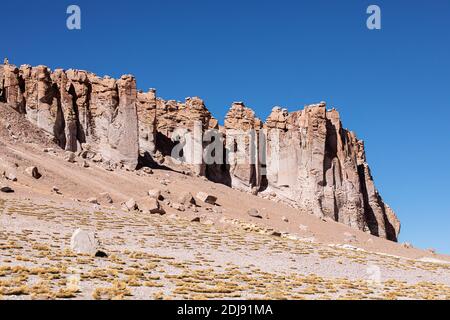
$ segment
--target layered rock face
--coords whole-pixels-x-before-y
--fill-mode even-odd
[[[400,230],[399,222],[392,210],[384,204],[376,189],[366,160],[363,142],[357,139],[354,133],[346,130],[342,127],[339,114],[336,110],[327,111],[325,103],[308,106],[303,110],[288,114],[285,110],[274,108],[265,125],[267,132],[267,173],[268,189],[288,200],[296,206],[313,214],[320,217],[327,217],[353,227],[387,239],[396,241]]]
[[[44,66],[33,67],[26,65],[19,68],[7,63],[0,65],[0,100],[7,103],[33,123],[52,136],[61,148],[71,151],[90,150],[100,154],[105,162],[120,164],[130,169],[136,169],[139,160],[144,166],[155,162],[162,163],[168,158],[187,166],[196,174],[205,176],[210,180],[266,197],[283,201],[301,210],[323,218],[328,218],[396,242],[400,229],[400,224],[394,212],[383,201],[376,188],[365,156],[364,143],[356,138],[355,134],[343,128],[337,110],[327,110],[325,103],[306,106],[303,110],[290,113],[285,109],[275,107],[265,123],[258,119],[253,111],[241,102],[233,103],[222,128],[207,109],[203,100],[197,97],[188,98],[183,102],[158,98],[154,89],[144,93],[136,90],[136,81],[133,76],[126,75],[117,80],[106,76],[102,78],[86,71],[74,70],[51,70]],[[213,162],[205,161],[205,154],[213,154]]]
[[[206,166],[203,157],[203,149],[207,146],[203,141],[203,135],[205,131],[218,128],[218,122],[211,114],[206,107],[203,100],[197,97],[187,97],[183,103],[173,100],[164,100],[157,97],[153,121],[156,145],[156,151],[166,156],[170,156],[183,163],[188,164],[195,173],[201,175],[205,175]],[[140,119],[140,123],[145,120]]]
[[[261,183],[261,179],[260,166],[258,154],[259,141],[258,140],[259,133],[262,128],[262,121],[256,117],[254,111],[249,108],[242,102],[234,102],[231,107],[225,118],[224,126],[226,131],[226,148],[228,157],[229,171],[232,187],[250,190],[254,193],[258,193]]]
[[[137,96],[135,79],[131,76],[123,76],[118,80],[107,77],[101,78],[85,71],[73,70],[66,71],[59,69],[53,72],[45,66],[32,67],[25,64],[19,68],[9,64],[4,64],[0,69],[1,99],[19,112],[25,114],[28,120],[49,134],[54,136],[55,140],[61,148],[71,151],[79,151],[86,147],[101,154],[104,160],[123,165],[132,169],[136,169],[139,154],[138,127],[136,104]]]

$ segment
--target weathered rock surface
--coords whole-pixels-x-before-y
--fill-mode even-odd
[[[205,203],[212,204],[210,205],[215,205],[217,200],[217,197],[214,196],[206,193],[204,192],[199,192],[198,194],[197,192],[196,198]]]
[[[140,200],[138,205],[141,212],[147,214],[161,214],[161,215],[165,214],[165,210],[162,207],[157,199],[148,197],[149,198],[144,198]]]
[[[339,114],[335,109],[327,111],[325,103],[308,106],[303,110],[288,114],[285,110],[274,108],[265,125],[267,132],[267,175],[263,178],[267,180],[266,188],[283,198],[289,200],[297,207],[323,218],[330,218],[353,227],[387,239],[396,241],[400,230],[400,223],[391,209],[384,204],[375,187],[365,156],[364,143],[356,138],[355,134],[343,128],[341,122]]]
[[[195,205],[196,203],[196,202],[193,196],[190,192],[183,192],[178,198],[178,202],[179,200],[180,204],[187,205]]]
[[[99,162],[108,170],[115,168],[135,169],[140,164],[145,166],[166,164],[168,158],[179,161],[192,173],[223,184],[285,203],[323,219],[331,219],[384,238],[396,241],[400,230],[400,223],[391,208],[384,203],[376,188],[366,159],[363,141],[359,140],[354,133],[343,128],[337,110],[327,110],[325,102],[308,106],[302,110],[289,113],[286,109],[275,107],[265,123],[258,119],[253,111],[241,102],[234,102],[226,117],[223,128],[219,128],[218,122],[207,109],[203,100],[197,97],[188,98],[183,102],[158,98],[154,88],[145,93],[136,90],[136,81],[133,76],[126,75],[117,80],[106,76],[102,78],[90,72],[78,70],[51,70],[44,66],[33,67],[26,65],[17,68],[7,62],[0,66],[0,100],[6,103],[52,137],[59,146],[69,152],[76,152],[81,158]],[[203,156],[208,149],[210,129],[220,129],[214,139],[223,139],[223,158],[225,163],[205,163]],[[213,197],[204,194],[195,198],[214,205]],[[238,161],[236,151],[238,144],[246,155]],[[187,200],[182,199],[181,204],[186,205]]]
[[[226,148],[228,152],[229,173],[231,177],[231,187],[249,189],[258,188],[261,182],[261,175],[259,172],[258,158],[256,153],[250,152],[252,145],[256,146],[257,142],[257,134],[262,127],[262,122],[255,115],[254,111],[247,107],[241,102],[234,102],[231,107],[225,118],[226,140]],[[245,157],[241,156],[239,162],[237,155],[234,151],[236,145],[242,145],[238,150],[244,151]]]
[[[37,167],[33,166],[32,167],[28,167],[25,169],[25,173],[31,177],[35,179],[37,179],[41,178],[42,175],[40,173]]]
[[[7,193],[13,193],[14,191],[11,187],[4,185],[0,185],[0,192]]]
[[[72,251],[79,254],[84,254],[95,255],[99,247],[99,242],[96,238],[95,233],[80,229],[77,229],[73,234],[71,238],[70,246]]]
[[[136,84],[134,77],[126,75],[117,80],[107,77],[101,78],[89,72],[78,70],[65,70],[58,69],[53,72],[45,66],[32,67],[28,65],[24,65],[19,68],[9,64],[0,67],[0,99],[8,104],[19,112],[26,115],[27,119],[52,136],[61,148],[74,152],[82,150],[82,144],[89,143],[94,152],[100,153],[104,160],[122,164],[132,169],[136,169],[139,153],[139,146],[138,125],[136,103],[137,99]]]

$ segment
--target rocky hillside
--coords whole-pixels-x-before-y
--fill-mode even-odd
[[[78,70],[51,70],[44,66],[31,67],[25,64],[19,68],[6,62],[0,68],[0,100],[49,136],[61,149],[80,154],[94,153],[97,161],[111,168],[125,168],[131,171],[143,166],[172,166],[172,149],[183,140],[183,167],[210,180],[275,201],[281,201],[303,212],[307,212],[323,219],[332,219],[352,227],[395,242],[400,231],[400,223],[392,210],[383,201],[376,189],[366,160],[363,141],[357,139],[354,133],[343,128],[337,110],[327,110],[325,103],[308,106],[303,110],[290,113],[276,106],[265,123],[257,118],[253,111],[240,102],[233,104],[225,119],[224,127],[220,127],[199,97],[187,98],[185,103],[158,98],[154,89],[146,93],[136,90],[136,79],[132,76],[126,75],[117,80],[106,76],[102,78],[92,73]],[[223,140],[224,163],[208,163],[189,161],[194,140],[208,135],[209,129],[217,129]],[[236,160],[234,147],[238,142],[237,130],[256,133],[256,152],[242,161]],[[243,140],[246,150],[251,149],[254,142],[250,137]],[[205,152],[210,144],[203,142],[201,146]]]

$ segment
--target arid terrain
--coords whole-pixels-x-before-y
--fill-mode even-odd
[[[109,167],[94,158],[84,158],[81,153],[73,156],[57,146],[52,138],[7,105],[0,102],[0,183],[4,192],[0,192],[0,299],[310,299],[450,299],[450,257],[387,240],[326,218],[321,218],[276,200],[234,189],[222,184],[213,182],[171,163],[167,156],[163,166],[133,170]],[[95,232],[99,241],[98,248],[107,255],[102,257],[74,252],[71,247],[71,237],[76,229]],[[149,213],[142,209],[155,191],[160,192],[158,213]],[[214,204],[204,202],[196,196],[200,191],[218,198]],[[33,174],[29,167],[36,167],[39,175]],[[195,202],[186,198],[188,192],[195,198]]]

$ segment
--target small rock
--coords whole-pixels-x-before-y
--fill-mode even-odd
[[[88,162],[84,160],[82,163],[82,167],[85,168],[89,168],[90,166]]]
[[[200,220],[200,217],[196,217],[192,219],[191,222],[200,222],[201,218]]]
[[[254,208],[250,209],[247,212],[248,215],[255,218],[261,219],[264,218],[260,214],[258,210]]]
[[[133,211],[138,209],[137,204],[135,200],[131,198],[132,199],[130,199],[126,202],[124,204],[125,209],[129,211]]]
[[[33,179],[37,179],[41,178],[42,175],[39,172],[38,168],[34,166],[33,166],[25,169],[25,173],[29,175],[29,176],[35,178]]]
[[[288,218],[283,216],[282,218],[282,222],[283,221],[287,223],[289,222],[289,219]]]
[[[13,189],[8,186],[4,185],[1,185],[0,188],[0,192],[7,193],[13,193],[14,191]]]
[[[273,231],[272,230],[271,235],[277,237],[281,237],[282,233],[278,231]]]
[[[171,206],[173,209],[183,212],[186,210],[184,205],[179,203],[172,203]]]
[[[95,257],[103,258],[107,258],[109,256],[103,251],[99,250],[95,253]]]
[[[98,162],[96,163],[101,162],[103,161],[102,155],[100,154],[96,154],[92,159],[93,162]]]
[[[143,171],[144,173],[149,174],[153,174],[153,170],[151,168],[145,167],[144,166]]]
[[[88,199],[87,198],[87,202],[93,204],[99,205],[99,203],[97,199],[98,198],[93,197]]]
[[[17,178],[15,174],[13,173],[9,173],[5,175],[5,177],[6,179],[14,182],[17,181]]]
[[[100,200],[99,198],[100,203],[111,204],[113,203],[113,200],[109,193],[100,193]]]
[[[402,247],[409,249],[411,249],[413,247],[410,243],[406,242],[404,243],[402,243]]]
[[[54,151],[54,149],[52,148],[44,148],[43,151],[45,153],[49,153]]]
[[[215,205],[217,200],[217,197],[210,195],[204,192],[199,192],[198,194],[197,192],[196,198],[205,203],[212,204],[210,205]]]
[[[90,144],[88,143],[82,143],[81,147],[83,151],[84,150],[89,151],[92,149]]]
[[[166,186],[171,182],[168,180],[164,179],[163,179],[159,182],[163,185]]]
[[[178,201],[182,204],[187,205],[191,204],[195,205],[196,204],[195,200],[193,196],[190,192],[184,192],[179,196]]]
[[[80,254],[86,254],[95,255],[98,250],[99,243],[94,232],[91,232],[80,229],[77,229],[73,234],[71,238],[70,246],[73,252]]]
[[[88,158],[89,152],[85,150],[82,150],[78,152],[78,156],[83,159],[87,159]]]
[[[51,191],[55,193],[60,194],[60,190],[57,186],[53,186]]]
[[[159,200],[163,200],[164,198],[161,193],[161,190],[157,189],[152,189],[148,191],[148,194],[150,198],[153,198]]]
[[[153,198],[144,198],[139,204],[139,209],[142,213],[151,214],[158,214],[162,215],[166,213],[164,209],[161,206],[158,200]]]
[[[71,163],[74,163],[76,159],[76,157],[75,153],[70,151],[66,151],[64,160]]]
[[[215,207],[212,209],[213,213],[220,214],[222,214],[223,210],[222,212],[222,208],[218,207]]]

